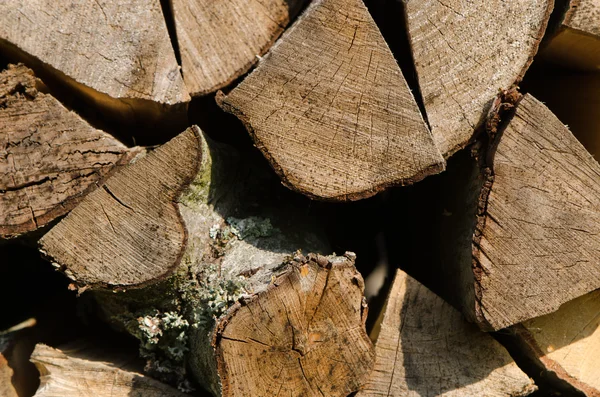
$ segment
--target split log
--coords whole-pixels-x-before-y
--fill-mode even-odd
[[[521,371],[503,347],[490,336],[465,320],[461,314],[417,281],[398,269],[390,291],[379,328],[374,329],[376,360],[374,369],[369,380],[357,397],[378,396],[403,396],[407,395],[456,397],[469,396],[525,396],[537,389],[530,378]]]
[[[558,29],[548,42],[541,55],[545,58],[571,68],[590,71],[600,71],[600,3],[596,0],[566,0],[567,6]]]
[[[237,396],[256,390],[256,395],[270,395],[263,388],[276,392],[272,387],[287,389],[295,395],[319,395],[319,389],[331,395],[346,395],[355,390],[370,369],[373,353],[364,328],[363,284],[350,259],[314,256],[289,262],[288,253],[300,249],[325,251],[326,245],[309,217],[298,218],[298,208],[291,207],[287,201],[276,206],[264,199],[264,182],[248,164],[236,165],[229,148],[224,148],[202,137],[197,127],[192,127],[166,144],[115,174],[40,240],[41,250],[72,279],[79,289],[93,288],[106,317],[140,339],[142,354],[148,359],[147,370],[175,382],[184,382],[188,361],[195,377],[216,395]],[[341,351],[347,361],[334,359]]]
[[[447,158],[470,142],[485,120],[486,114],[499,89],[505,90],[519,83],[532,61],[544,33],[553,5],[553,0],[517,1],[506,2],[501,0],[478,2],[463,0],[437,1],[410,0],[405,2],[405,14],[409,38],[421,93],[434,140],[442,155]]]
[[[88,0],[69,4],[48,0],[33,1],[12,1],[0,3],[0,49],[12,59],[20,61],[33,68],[36,73],[49,82],[54,79],[67,86],[93,106],[128,125],[138,122],[150,124],[164,117],[171,122],[182,123],[190,98],[182,79],[169,36],[159,0],[114,1],[110,0]]]
[[[140,152],[139,148],[129,149],[109,135],[92,127],[76,114],[66,109],[51,95],[38,91],[44,89],[42,83],[36,79],[31,70],[21,65],[10,65],[0,76],[0,238],[12,237],[39,229],[71,210],[80,200],[120,166],[127,163]]]
[[[302,7],[306,0],[271,0],[267,2],[248,2],[241,0],[222,2],[216,2],[209,0],[171,0],[175,22],[185,84],[193,97],[208,94],[226,86],[248,71],[271,46]]]
[[[520,351],[536,364],[536,371],[554,373],[558,378],[584,393],[585,396],[600,396],[600,369],[597,362],[597,358],[600,353],[600,319],[598,315],[600,311],[600,291],[596,291],[566,303],[557,311],[525,322],[512,328],[517,338]]]
[[[312,197],[330,200],[352,200],[370,196],[391,185],[410,184],[444,169],[444,162],[435,146],[411,93],[393,56],[362,1],[320,0],[313,2],[276,44],[247,78],[226,96],[220,95],[218,99],[222,107],[242,120],[259,148],[288,187]]]
[[[128,369],[128,363],[126,359],[119,361],[103,361],[102,352],[84,348],[80,346],[61,350],[52,348],[38,343],[30,359],[40,372],[40,385],[35,395],[37,397],[63,397],[67,396],[112,397],[125,397],[129,396],[148,397],[184,397],[184,394],[158,381]]]
[[[13,374],[13,370],[9,367],[8,363],[0,352],[0,396],[7,397],[18,397],[18,395],[14,387],[13,387],[11,379]]]

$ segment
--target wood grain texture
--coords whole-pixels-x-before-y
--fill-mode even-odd
[[[208,94],[228,85],[250,69],[281,34],[302,6],[306,0],[280,0],[252,1],[236,0],[232,1],[196,0],[172,0],[172,4],[185,83],[192,96]]]
[[[388,297],[376,343],[376,362],[369,381],[356,397],[379,396],[442,396],[446,397],[481,396],[519,396],[528,395],[536,389],[531,379],[520,370],[503,347],[490,336],[465,320],[459,312],[407,274],[398,269]]]
[[[255,142],[287,186],[312,197],[331,200],[344,200],[368,197],[390,185],[408,184],[443,170],[444,164],[394,58],[375,24],[361,0],[318,0],[313,2],[272,48],[251,74],[227,96],[219,98],[223,108],[239,117],[246,125]]]
[[[285,271],[276,276],[265,291],[254,295],[243,303],[234,305],[218,326],[217,354],[224,396],[245,396],[250,394],[260,396],[282,395],[297,396],[345,396],[359,388],[371,370],[374,358],[373,347],[364,329],[366,314],[363,298],[364,284],[361,276],[354,267],[352,257],[327,257],[310,255],[287,265]]]
[[[90,95],[105,94],[109,99],[132,100],[146,100],[165,105],[174,105],[189,101],[189,97],[179,70],[171,44],[159,0],[80,0],[68,3],[49,0],[19,1],[0,1],[0,44],[14,47],[68,78],[75,84],[94,90]]]
[[[548,18],[553,6],[553,0],[482,1],[454,0],[408,0],[405,4],[408,32],[421,92],[435,142],[443,156],[447,158],[468,143],[484,120],[489,107],[499,90],[507,89],[520,80],[532,61],[545,30]]]
[[[7,361],[0,352],[0,396],[7,397],[19,397],[11,381],[13,375],[13,371],[9,366]]]
[[[558,311],[524,322],[517,333],[522,340],[529,348],[527,352],[536,360],[540,362],[545,370],[553,372],[561,379],[583,392],[589,397],[594,396],[600,396],[600,368],[597,363],[600,352],[600,291],[595,291],[564,304]]]
[[[0,74],[0,239],[36,230],[70,211],[81,199],[119,166],[128,163],[139,149],[129,149],[109,135],[92,127],[76,114],[66,109],[53,96],[37,91],[36,79],[31,70],[23,66],[11,66]]]
[[[600,70],[600,0],[571,0],[562,22],[556,33],[549,41],[543,52],[544,57],[568,67],[581,70],[594,71]]]
[[[67,274],[80,287],[98,285],[116,287],[135,286],[150,281],[156,281],[168,275],[178,264],[186,244],[187,235],[176,201],[183,190],[197,173],[200,159],[200,133],[198,127],[191,127],[172,140],[116,173],[101,187],[85,198],[80,205],[40,240],[40,249]]]
[[[557,310],[561,304],[600,287],[598,236],[600,229],[600,166],[568,130],[545,106],[530,95],[525,95],[516,108],[516,113],[500,136],[492,163],[493,181],[476,234],[473,248],[477,321],[483,326],[498,329]]]
[[[31,360],[40,372],[40,385],[34,397],[63,397],[68,396],[91,397],[184,397],[185,394],[140,373],[121,368],[123,364],[107,362],[93,358],[88,358],[76,350],[61,351],[38,343],[32,355]]]

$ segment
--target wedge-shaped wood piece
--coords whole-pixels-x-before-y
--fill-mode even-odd
[[[557,31],[549,41],[543,52],[543,56],[570,68],[592,71],[596,71],[600,70],[600,2],[597,0],[570,0],[569,5],[564,15],[560,26]]]
[[[43,70],[73,87],[96,105],[132,117],[131,111],[155,118],[169,106],[187,103],[190,98],[182,79],[169,36],[159,0],[137,0],[133,1],[111,0],[87,0],[68,3],[47,0],[19,1],[0,2],[0,47],[14,57],[33,67],[36,72]]]
[[[7,361],[0,352],[0,396],[7,397],[19,397],[11,381],[13,374],[13,370],[9,366]]]
[[[500,89],[505,90],[520,80],[529,66],[544,33],[553,4],[553,0],[511,1],[425,0],[407,0],[405,4],[408,32],[421,92],[434,140],[443,156],[447,158],[458,150],[466,146],[484,120],[489,107]]]
[[[102,397],[182,397],[186,395],[158,381],[126,368],[127,361],[117,363],[103,360],[99,358],[97,353],[91,354],[85,350],[72,349],[62,350],[52,348],[42,344],[38,344],[32,354],[31,360],[40,372],[40,385],[35,395],[37,397],[62,397],[69,396]]]
[[[491,163],[492,177],[484,183],[473,247],[474,294],[471,298],[476,318],[482,325],[497,329],[554,311],[566,302],[600,287],[600,252],[598,248],[600,228],[600,166],[569,131],[545,106],[530,95],[526,95],[517,105],[515,114],[499,137]]]
[[[536,363],[536,371],[541,372],[546,371],[555,373],[558,378],[579,390],[587,396],[600,396],[600,367],[597,362],[600,354],[600,318],[598,314],[600,310],[600,291],[595,291],[564,304],[558,311],[530,320],[513,327],[523,353]]]
[[[69,211],[100,182],[119,166],[127,163],[139,149],[129,149],[106,133],[93,128],[76,114],[66,109],[53,96],[38,91],[38,82],[29,68],[11,65],[0,76],[0,239],[36,230]]]
[[[520,370],[504,348],[489,335],[481,331],[474,325],[467,322],[459,312],[417,281],[398,269],[384,309],[383,320],[375,331],[376,362],[369,380],[357,397],[378,396],[418,396],[427,397],[442,396],[446,397],[479,396],[525,396],[536,390],[532,380]]]
[[[151,152],[136,162],[122,169],[91,194],[62,221],[40,240],[42,250],[52,259],[59,262],[67,274],[81,286],[105,285],[115,287],[133,286],[164,277],[178,264],[185,246],[187,235],[176,201],[182,191],[196,175],[201,155],[198,127],[191,127],[164,145]]]
[[[172,0],[172,5],[185,83],[192,96],[204,95],[226,86],[250,69],[281,34],[303,5],[306,0],[269,0],[265,2],[248,2],[243,0],[225,1],[199,0]]]
[[[442,170],[444,163],[421,116],[415,101],[390,50],[361,0],[318,0],[313,2],[245,80],[228,95],[218,98],[223,108],[239,117],[246,125],[255,142],[287,186],[312,197],[331,200],[359,199],[370,196],[390,185],[409,184]]]

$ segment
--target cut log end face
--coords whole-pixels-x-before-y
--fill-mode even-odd
[[[136,286],[165,277],[178,265],[186,243],[186,232],[176,200],[197,173],[200,159],[200,133],[198,127],[191,127],[178,136],[117,173],[101,187],[85,198],[83,202],[40,240],[41,251],[65,269],[65,273],[81,287],[98,285],[117,287]]]
[[[256,143],[288,186],[312,197],[331,200],[344,200],[368,197],[390,185],[412,183],[443,169],[444,161],[435,146],[411,93],[393,56],[362,1],[320,0],[314,2],[274,46],[255,71],[228,95],[219,99],[223,107],[240,118],[246,125]]]
[[[365,308],[363,301],[363,281],[350,259],[342,256],[334,259],[309,255],[308,259],[292,263],[287,271],[273,282],[266,291],[233,308],[217,338],[219,363],[224,396],[245,396],[250,389],[254,395],[326,396],[345,396],[359,388],[372,368],[374,357],[373,348],[364,328]]]
[[[0,237],[8,237],[36,230],[72,209],[81,198],[114,170],[115,166],[127,163],[133,152],[107,134],[94,129],[77,115],[65,108],[52,96],[37,91],[35,78],[31,70],[21,65],[17,66],[12,65],[0,74],[0,169]]]
[[[561,304],[600,287],[598,236],[600,232],[600,166],[562,123],[540,102],[526,94],[518,105],[514,116],[501,134],[493,159],[493,183],[488,195],[483,219],[473,249],[475,264],[478,319],[483,327],[498,329],[557,310]]]
[[[228,85],[254,65],[280,35],[303,3],[305,0],[271,0],[259,2],[248,2],[244,0],[232,0],[225,2],[216,2],[212,0],[174,0],[173,7],[185,83],[192,96],[204,95]]]

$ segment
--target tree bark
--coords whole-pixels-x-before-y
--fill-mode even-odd
[[[505,2],[500,0],[480,2],[476,5],[466,0],[436,1],[409,0],[405,2],[405,14],[408,33],[421,93],[435,143],[445,159],[470,143],[485,120],[486,114],[499,89],[506,90],[519,83],[532,61],[544,33],[553,5],[553,0],[517,1]]]
[[[570,0],[561,19],[560,25],[555,33],[549,40],[541,55],[547,59],[567,67],[585,71],[598,71],[600,67],[600,3],[596,0]]]
[[[320,0],[312,3],[251,74],[230,93],[219,98],[221,106],[242,120],[259,148],[287,186],[311,197],[329,200],[354,200],[371,196],[391,185],[410,184],[443,170],[444,162],[434,144],[411,93],[393,56],[362,1]]]
[[[13,387],[11,379],[13,374],[13,371],[8,364],[8,363],[0,352],[0,395],[4,397],[18,397],[18,395],[14,387]]]
[[[47,0],[20,2],[11,1],[0,4],[0,49],[12,59],[20,61],[33,68],[37,74],[46,81],[58,80],[91,105],[102,110],[111,117],[127,125],[138,123],[152,124],[161,121],[181,124],[185,122],[187,103],[190,99],[179,70],[163,16],[159,0],[138,0],[131,2],[122,2],[110,0],[86,1],[69,4]]]
[[[185,83],[192,96],[206,95],[230,84],[250,69],[271,46],[303,6],[305,0],[270,0],[264,3],[240,1],[216,2],[208,0],[171,0],[175,21]]]
[[[128,364],[126,357],[117,361],[111,360],[107,361],[103,360],[103,352],[96,349],[80,345],[61,350],[52,348],[42,344],[38,344],[33,352],[31,360],[40,372],[40,385],[35,395],[37,397],[63,397],[67,396],[112,397],[184,397],[184,394],[158,381],[131,370],[127,368]]]
[[[138,148],[129,149],[109,135],[90,126],[76,114],[66,109],[51,95],[39,91],[44,86],[33,74],[31,70],[21,65],[10,65],[0,76],[0,130],[4,131],[0,138],[0,238],[12,237],[37,230],[73,209],[80,200],[120,166],[126,164],[142,150]]]

